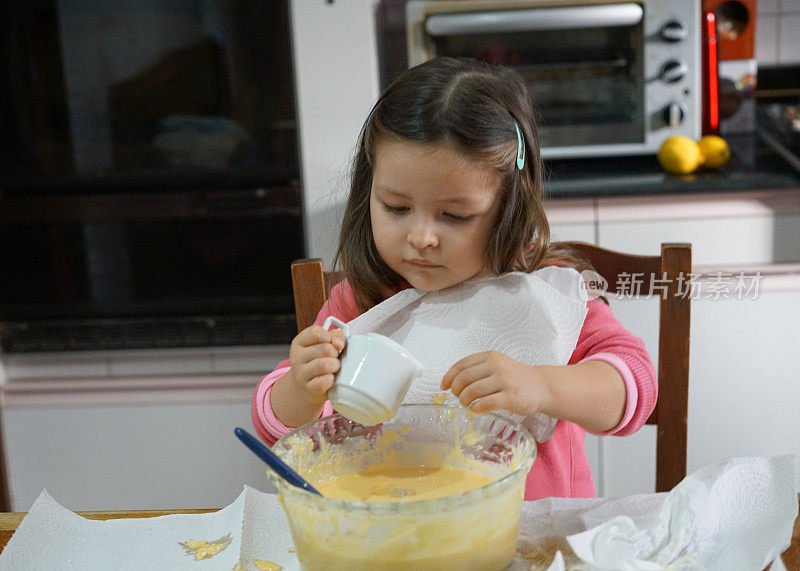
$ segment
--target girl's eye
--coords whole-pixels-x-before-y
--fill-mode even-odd
[[[471,220],[475,215],[459,215],[445,212],[443,215],[444,217],[453,222],[465,222]]]
[[[408,211],[408,207],[400,206],[395,206],[384,203],[382,203],[383,208],[386,212],[394,214],[401,214]]]

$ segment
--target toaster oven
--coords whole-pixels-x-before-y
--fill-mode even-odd
[[[407,60],[410,67],[438,56],[470,57],[514,67],[525,79],[538,114],[543,158],[560,158],[614,155],[655,154],[663,141],[672,134],[700,138],[702,117],[700,1],[696,0],[583,1],[577,0],[410,0],[406,5]]]

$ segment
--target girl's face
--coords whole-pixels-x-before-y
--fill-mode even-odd
[[[376,147],[370,206],[373,236],[378,252],[386,264],[414,287],[426,291],[437,291],[460,283],[484,273],[486,246],[501,204],[500,175],[490,168],[460,153],[443,143],[413,143],[396,140],[383,140]]]

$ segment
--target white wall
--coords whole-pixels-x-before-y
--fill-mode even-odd
[[[306,240],[308,257],[322,257],[328,265],[335,254],[341,217],[348,192],[349,165],[361,127],[378,95],[378,74],[373,7],[374,0],[351,0],[328,3],[324,0],[291,0],[291,11],[297,108],[306,219]]]

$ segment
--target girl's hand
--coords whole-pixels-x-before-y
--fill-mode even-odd
[[[327,399],[327,393],[334,381],[334,374],[340,369],[339,353],[345,344],[345,335],[340,329],[326,330],[319,326],[313,325],[300,332],[292,341],[290,351],[290,362],[291,368],[289,373],[295,393],[306,403],[317,405],[324,403]]]
[[[547,386],[543,367],[529,366],[513,359],[507,355],[496,351],[488,351],[471,355],[456,362],[444,376],[441,383],[442,390],[450,389],[463,405],[475,412],[484,412],[500,409],[507,410],[525,416],[542,411],[547,394]]]
[[[523,364],[500,352],[490,351],[471,355],[460,360],[444,375],[441,385],[442,390],[450,389],[460,402],[475,412],[485,412],[498,409],[503,409],[525,416],[541,412],[555,418],[573,422],[590,431],[603,432],[618,426],[625,410],[627,396],[625,382],[616,368],[610,364],[599,360],[589,360],[575,365],[559,366],[531,366]]]

